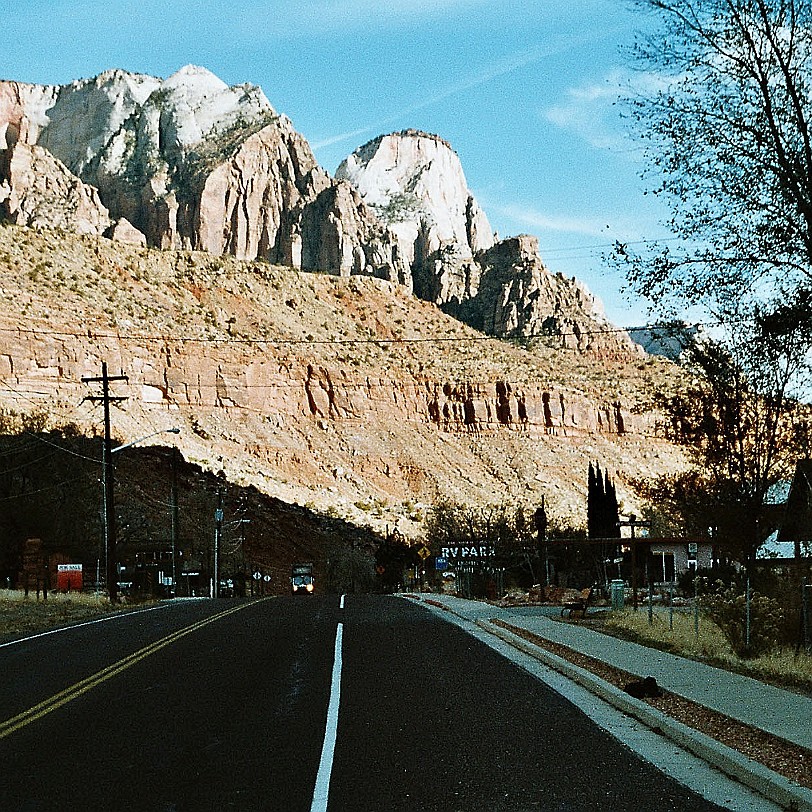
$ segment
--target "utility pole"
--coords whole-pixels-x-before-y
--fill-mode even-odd
[[[242,518],[239,520],[241,539],[240,543],[241,559],[241,584],[240,589],[242,593],[240,597],[245,597],[245,585],[248,578],[246,574],[245,545],[245,541],[246,535],[244,526],[252,521],[247,518]]]
[[[176,556],[178,537],[178,525],[179,521],[177,473],[178,447],[174,445],[172,451],[171,492],[171,533],[172,555],[172,577],[174,596],[178,597],[178,592],[176,566]]]
[[[541,502],[541,506],[536,509],[534,516],[534,522],[537,533],[537,542],[539,555],[544,557],[545,576],[545,586],[550,587],[550,576],[549,547],[546,541],[548,521],[545,504],[545,498],[542,494]]]
[[[220,576],[219,568],[220,560],[220,547],[222,535],[222,526],[224,514],[223,507],[223,490],[222,486],[218,486],[217,493],[217,507],[215,511],[215,528],[214,551],[214,571],[213,598],[219,598],[220,594],[219,586]]]
[[[114,475],[112,457],[112,443],[110,417],[110,402],[122,402],[127,397],[112,397],[109,392],[109,383],[116,381],[128,381],[128,377],[122,374],[117,376],[108,376],[107,363],[102,362],[102,377],[82,377],[82,382],[87,384],[94,383],[102,383],[102,395],[85,398],[93,403],[102,402],[104,411],[103,474],[102,480],[104,497],[103,524],[104,541],[106,561],[106,575],[110,603],[118,603],[118,576],[116,556],[116,524],[114,494]]]

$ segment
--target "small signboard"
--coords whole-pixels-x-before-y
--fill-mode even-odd
[[[73,590],[81,591],[83,587],[83,564],[57,564],[57,589],[66,592]]]
[[[435,570],[440,571],[445,571],[448,567],[448,560],[442,556],[437,556],[435,560]]]
[[[443,547],[441,554],[444,559],[457,561],[461,559],[484,559],[493,557],[495,554],[495,549],[493,545],[489,544],[473,544],[471,545],[462,545]]]

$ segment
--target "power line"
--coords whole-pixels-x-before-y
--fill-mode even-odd
[[[77,481],[76,476],[68,480],[61,480],[55,483],[50,484],[37,489],[16,494],[0,497],[0,503],[10,502],[20,500],[24,500],[36,495],[46,493],[67,486],[75,486]],[[86,473],[82,475],[86,481],[79,486],[80,490],[85,490],[89,491],[91,487],[95,487],[98,482],[98,478]],[[60,500],[54,499],[49,502],[37,503],[40,508],[56,503]]]
[[[29,467],[33,465],[37,465],[43,461],[51,459],[55,456],[55,451],[49,454],[35,459],[31,459],[19,465],[0,471],[0,476],[4,476]]]
[[[110,333],[86,331],[78,332],[29,328],[0,328],[0,332],[41,336],[123,341],[228,344],[269,344],[286,346],[311,345],[347,346],[358,345],[456,343],[465,342],[498,341],[509,344],[515,341],[524,342],[539,339],[576,337],[659,331],[687,330],[705,327],[732,325],[740,321],[711,320],[713,321],[670,324],[649,324],[631,327],[601,327],[568,331],[558,330],[505,338],[489,335],[460,335],[404,338],[384,338],[380,337],[331,339],[267,337],[238,337],[190,336]]]
[[[24,454],[32,451],[39,444],[33,441],[21,442],[15,445],[5,442],[0,442],[0,459],[13,456]],[[24,436],[23,434],[19,434],[7,433],[0,436],[3,440],[7,440]]]
[[[64,452],[83,459],[98,462],[101,460],[80,454],[49,440],[34,432],[24,430],[18,434],[29,436],[34,442],[41,443],[52,446]],[[22,399],[26,400],[34,406],[41,407],[42,403],[31,399],[23,392],[13,385],[6,379],[0,379],[0,383],[6,388],[0,391],[9,391],[20,396]]]
[[[102,462],[102,459],[98,457],[92,457],[76,452],[71,449],[67,448],[31,432],[25,432],[23,433],[40,443],[50,446],[70,455],[86,461],[89,461],[97,464]]]

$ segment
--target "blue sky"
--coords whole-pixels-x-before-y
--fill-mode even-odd
[[[627,133],[614,100],[632,73],[619,48],[631,43],[639,23],[624,0],[293,0],[139,0],[26,0],[4,15],[0,30],[1,78],[40,83],[67,83],[114,67],[166,77],[188,62],[205,66],[229,84],[258,83],[276,109],[286,114],[309,140],[320,163],[331,172],[356,147],[382,133],[411,127],[438,134],[450,142],[460,157],[469,185],[501,237],[525,232],[539,237],[541,255],[550,269],[581,279],[603,302],[610,320],[625,327],[648,321],[645,304],[620,295],[625,280],[600,259],[615,239],[631,242],[663,236],[664,210],[644,189],[640,146]]]

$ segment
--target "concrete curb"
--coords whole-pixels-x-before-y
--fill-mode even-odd
[[[590,672],[567,661],[490,622],[479,620],[477,626],[546,665],[602,699],[619,710],[665,736],[686,750],[791,812],[812,812],[812,791],[800,786],[708,736],[683,724],[599,678]]]

